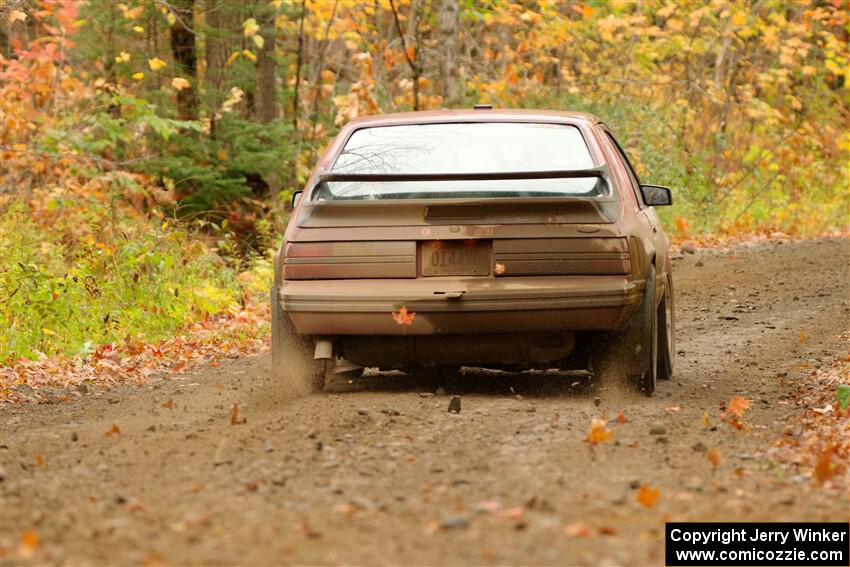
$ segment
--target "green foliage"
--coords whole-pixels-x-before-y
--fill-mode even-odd
[[[234,271],[197,236],[168,221],[144,223],[122,215],[115,219],[107,204],[96,199],[56,197],[46,206],[45,221],[56,221],[50,238],[45,238],[43,226],[30,210],[16,204],[6,211],[0,221],[9,232],[4,237],[4,266],[0,274],[0,296],[7,299],[0,304],[0,364],[20,357],[35,358],[40,354],[74,354],[98,345],[129,339],[151,341],[164,338],[193,321],[234,308],[241,293]],[[67,212],[83,208],[88,212],[73,216],[73,225],[68,223]]]
[[[60,121],[38,138],[37,150],[53,155],[69,151],[88,158],[91,166],[84,175],[94,175],[106,164],[118,165],[128,170],[153,176],[169,192],[171,205],[162,209],[169,214],[188,219],[204,219],[212,221],[201,228],[219,229],[228,221],[240,240],[233,248],[233,252],[258,245],[265,237],[254,224],[266,206],[259,199],[268,197],[270,185],[278,188],[290,171],[296,148],[290,140],[292,127],[282,120],[259,124],[227,112],[205,128],[201,122],[180,120],[162,115],[168,113],[144,99],[127,94],[117,95],[101,92],[96,96],[80,103],[76,111],[86,124],[82,127],[76,113]],[[136,182],[129,176],[116,176],[112,181],[132,185]]]
[[[843,410],[850,408],[850,385],[846,384],[839,384],[837,388],[837,398],[839,407]]]
[[[544,95],[529,99],[529,107],[550,108],[591,112],[602,118],[615,134],[635,167],[642,182],[666,185],[674,190],[674,207],[658,209],[659,214],[671,231],[685,237],[693,233],[733,233],[758,227],[786,229],[790,232],[812,232],[846,225],[846,204],[849,192],[841,171],[841,164],[831,165],[816,156],[824,150],[816,141],[807,139],[807,159],[795,155],[794,175],[782,175],[779,152],[789,155],[788,144],[780,140],[768,148],[752,143],[744,155],[731,154],[723,134],[718,134],[712,144],[694,146],[688,139],[687,126],[673,110],[622,96],[592,98],[566,95],[556,97]],[[817,219],[819,224],[811,225],[812,219]]]
[[[222,219],[229,204],[255,193],[261,195],[267,192],[269,182],[278,183],[288,169],[294,153],[294,146],[288,142],[292,126],[280,120],[267,124],[259,124],[228,114],[215,123],[213,135],[200,137],[192,132],[181,131],[173,136],[162,153],[139,164],[137,170],[161,178],[177,195],[180,215],[195,217],[199,215]]]
[[[126,94],[118,95],[100,91],[96,96],[79,104],[76,114],[69,114],[37,140],[39,149],[52,154],[70,150],[77,154],[121,163],[123,160],[142,161],[159,157],[156,148],[176,135],[190,132],[199,133],[202,128],[199,122],[178,120],[161,116],[158,107],[145,99]],[[139,149],[148,149],[144,154]],[[146,137],[149,143],[144,144]]]

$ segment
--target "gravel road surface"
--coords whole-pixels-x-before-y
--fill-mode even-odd
[[[676,375],[649,399],[612,385],[589,384],[583,376],[558,374],[507,374],[465,369],[438,390],[402,375],[373,375],[352,383],[332,383],[325,393],[284,400],[268,382],[269,355],[234,360],[145,384],[92,392],[71,403],[6,405],[0,408],[2,521],[0,535],[4,564],[142,565],[225,564],[478,564],[663,565],[664,521],[848,520],[848,499],[844,487],[816,488],[805,474],[777,466],[765,452],[777,439],[791,434],[799,410],[788,397],[805,371],[848,349],[845,333],[850,321],[850,240],[770,243],[689,254],[675,261],[678,337]],[[721,420],[722,406],[737,395],[751,400],[740,431]],[[592,419],[604,416],[614,436],[594,448],[584,441]],[[648,508],[636,499],[641,486],[658,490],[657,500]],[[20,539],[29,529],[38,535],[38,546],[21,555]],[[461,395],[461,413],[447,413],[451,393]]]

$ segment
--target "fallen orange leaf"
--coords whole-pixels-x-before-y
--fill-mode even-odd
[[[643,506],[647,508],[653,507],[660,495],[660,489],[655,488],[651,488],[642,484],[637,491],[635,497],[637,501]]]
[[[832,451],[832,447],[830,446],[818,456],[818,459],[813,474],[813,479],[816,484],[820,485],[832,479],[836,474],[837,470],[837,466],[831,462]]]
[[[105,434],[105,436],[109,436],[116,435],[120,436],[121,435],[121,431],[117,424],[113,424],[113,425]]]
[[[723,459],[722,454],[719,450],[715,449],[709,449],[706,453],[706,457],[716,470],[719,466]]]
[[[163,408],[171,410],[175,407],[175,402],[174,404],[173,400],[170,399],[165,402],[162,405]]]
[[[336,512],[344,515],[351,516],[355,515],[357,511],[357,508],[350,504],[342,504],[335,507],[334,510]]]
[[[738,417],[742,417],[744,413],[750,406],[750,402],[747,398],[740,396],[735,396],[729,403],[727,407],[727,411],[732,414]]]
[[[416,314],[415,312],[410,312],[407,308],[403,306],[399,310],[398,312],[393,312],[392,315],[395,322],[400,325],[404,325],[408,326],[412,324],[415,318]]]
[[[591,422],[591,426],[585,439],[586,442],[592,445],[596,445],[608,441],[613,435],[613,431],[607,428],[606,421],[601,418],[594,418]]]
[[[235,425],[239,423],[239,413],[238,406],[235,402],[232,405],[230,420],[231,425]]]
[[[18,553],[22,559],[31,559],[39,545],[39,538],[37,532],[31,529],[23,533],[19,547]]]
[[[303,535],[309,539],[318,539],[322,537],[322,534],[314,529],[305,521],[304,521],[297,524],[297,528]]]
[[[565,534],[569,536],[576,537],[586,537],[590,535],[590,530],[587,525],[581,522],[576,522],[566,526],[564,530]]]
[[[617,417],[617,420],[619,424],[623,424],[626,422],[626,418],[623,411],[620,411]]]

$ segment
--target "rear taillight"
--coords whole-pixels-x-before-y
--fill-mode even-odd
[[[355,241],[353,242],[297,242],[287,244],[283,260],[283,278],[289,280],[332,279],[387,278],[416,278],[416,250],[415,243],[411,241]]]
[[[498,277],[547,275],[617,275],[631,273],[631,264],[628,244],[626,238],[603,238],[584,237],[578,238],[504,239],[493,240],[494,262],[500,266],[496,273]]]
[[[627,239],[615,237],[582,237],[578,238],[546,238],[492,239],[493,276],[501,277],[563,275],[623,275],[631,273],[632,265]],[[416,241],[353,241],[349,242],[296,242],[287,244],[283,260],[283,277],[287,280],[362,279],[379,278],[417,278]]]

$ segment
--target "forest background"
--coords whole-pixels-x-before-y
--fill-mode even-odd
[[[283,233],[291,192],[301,188],[318,156],[343,124],[356,117],[376,113],[492,104],[499,108],[542,108],[589,111],[601,116],[616,134],[645,181],[672,186],[677,205],[663,215],[667,229],[680,243],[748,235],[803,237],[848,230],[850,147],[847,76],[850,2],[843,0],[546,1],[419,0],[0,0],[0,368],[56,361],[79,366],[145,352],[154,359],[166,351],[234,349],[266,342],[271,256]],[[182,332],[194,338],[174,346]]]

